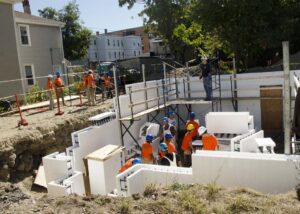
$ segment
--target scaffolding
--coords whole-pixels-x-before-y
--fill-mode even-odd
[[[178,118],[177,130],[180,130],[180,122],[184,124],[187,122],[180,114],[179,109],[179,105],[184,105],[186,108],[188,113],[193,111],[192,105],[210,105],[211,111],[222,111],[221,94],[221,89],[220,72],[218,64],[218,59],[214,59],[210,63],[215,65],[212,75],[212,95],[214,95],[210,101],[206,101],[201,97],[193,97],[191,93],[200,92],[191,90],[191,83],[196,82],[200,84],[200,80],[190,80],[191,73],[187,72],[179,80],[177,73],[178,69],[176,65],[181,67],[181,69],[186,69],[187,67],[180,64],[181,63],[176,62],[172,65],[166,62],[162,62],[164,77],[163,79],[156,81],[156,86],[148,86],[147,84],[144,65],[142,65],[143,83],[143,88],[137,89],[132,89],[132,86],[128,86],[129,105],[130,115],[122,118],[121,111],[119,93],[116,91],[116,101],[118,112],[120,126],[122,147],[124,144],[124,137],[127,133],[132,138],[137,148],[141,149],[140,145],[130,130],[135,121],[138,121],[140,117],[147,116],[147,122],[159,122],[156,117],[163,111],[166,115],[168,111],[173,111]],[[133,102],[133,94],[138,93],[139,92],[144,92],[144,100],[140,102]],[[140,105],[145,105],[146,110],[141,111],[137,113],[134,113],[134,108]],[[151,99],[148,96],[149,90],[156,90],[156,97]],[[154,107],[149,107],[149,102],[158,102]],[[178,87],[179,83],[183,85],[183,91],[179,91]],[[113,71],[116,76],[116,69],[114,66]]]

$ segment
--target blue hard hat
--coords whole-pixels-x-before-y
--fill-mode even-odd
[[[56,71],[55,75],[56,73],[56,76],[60,76],[61,75],[59,71]]]
[[[153,139],[153,135],[152,134],[148,134],[146,137],[146,141],[150,141],[150,143]]]
[[[195,112],[190,112],[190,118],[195,118],[196,115]]]
[[[159,146],[160,150],[163,151],[167,151],[168,149],[168,147],[166,143],[161,143]]]
[[[165,139],[172,139],[173,138],[172,134],[168,133],[166,134],[165,135]]]
[[[168,117],[163,117],[163,122],[168,122],[169,121]]]
[[[173,111],[169,111],[168,114],[169,115],[174,115],[174,112]]]
[[[138,158],[134,158],[132,162],[133,165],[140,164],[142,163],[140,159]]]

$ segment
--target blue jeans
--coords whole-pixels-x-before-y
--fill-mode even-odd
[[[203,77],[203,83],[206,94],[206,99],[211,100],[212,94],[212,78],[210,74],[209,76],[205,77]]]

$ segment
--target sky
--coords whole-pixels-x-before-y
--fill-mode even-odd
[[[79,5],[79,9],[81,13],[80,17],[86,27],[95,32],[100,30],[100,34],[104,32],[104,29],[108,29],[108,31],[113,31],[142,26],[143,22],[142,17],[138,17],[138,13],[143,10],[144,4],[136,4],[132,9],[128,10],[126,6],[121,8],[118,4],[118,0],[78,0],[76,1]],[[70,0],[30,0],[30,3],[32,15],[39,15],[38,10],[47,7],[52,7],[58,10],[63,8]],[[22,4],[15,4],[15,10],[23,12]]]

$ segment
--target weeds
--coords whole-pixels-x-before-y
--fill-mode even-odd
[[[251,206],[248,200],[239,196],[233,201],[234,202],[230,204],[227,210],[232,212],[235,213],[239,213],[243,211],[249,211],[251,210]]]
[[[189,192],[185,191],[186,192],[182,192],[179,197],[180,202],[183,206],[185,210],[190,211],[193,213],[198,214],[204,213],[206,208],[204,203],[199,200],[194,194],[190,194]]]
[[[144,197],[151,197],[153,195],[157,195],[157,188],[155,184],[150,184],[146,186],[145,189],[144,193]]]
[[[130,212],[130,202],[128,200],[124,199],[122,199],[119,204],[118,209],[118,213],[123,214],[129,214]]]
[[[208,190],[207,195],[207,200],[211,201],[214,200],[215,200],[216,196],[216,195],[219,191],[219,189],[216,184],[215,182],[212,182],[208,184],[207,187]]]

